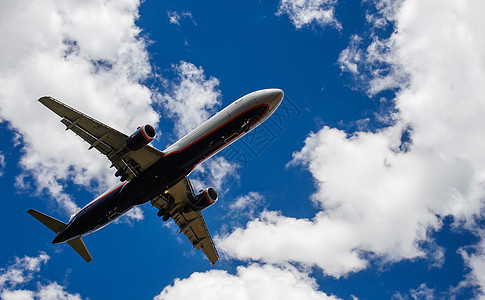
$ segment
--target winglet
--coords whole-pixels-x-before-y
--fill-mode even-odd
[[[64,229],[67,225],[67,224],[49,216],[37,211],[33,209],[29,209],[27,212],[47,227],[56,233],[58,233]]]
[[[67,242],[85,261],[89,263],[90,261],[91,263],[92,259],[84,243],[80,237],[75,239],[74,239]]]

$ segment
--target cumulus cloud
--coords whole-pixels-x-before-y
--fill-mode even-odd
[[[283,268],[267,265],[253,264],[247,267],[238,267],[235,275],[222,270],[213,270],[203,273],[194,273],[189,277],[185,279],[176,279],[173,285],[165,287],[161,293],[153,299],[160,300],[192,298],[196,290],[198,299],[236,299],[240,300],[247,299],[326,299],[338,299],[337,297],[328,295],[319,291],[316,282],[305,273],[300,272],[296,268],[289,266]]]
[[[217,78],[211,77],[207,78],[202,67],[198,67],[189,62],[181,61],[178,65],[174,65],[173,68],[178,78],[171,82],[167,88],[168,92],[162,95],[160,101],[169,116],[175,120],[175,132],[178,138],[186,134],[211,117],[221,105],[220,97],[219,82]]]
[[[311,200],[321,211],[310,219],[300,219],[284,216],[276,212],[265,212],[242,228],[237,228],[230,234],[219,239],[218,245],[226,254],[239,259],[264,261],[273,263],[292,262],[319,267],[327,274],[337,277],[366,268],[371,258],[389,262],[422,257],[435,262],[443,259],[443,250],[431,240],[429,233],[440,230],[443,216],[454,216],[455,225],[474,229],[474,220],[483,208],[485,176],[485,131],[485,103],[483,99],[482,85],[485,79],[485,40],[479,29],[485,27],[485,21],[477,12],[485,9],[485,2],[471,1],[466,5],[453,1],[430,1],[406,0],[395,12],[395,29],[390,38],[376,42],[386,46],[379,51],[369,50],[373,58],[346,67],[351,73],[360,74],[358,66],[375,63],[373,59],[384,54],[385,63],[395,68],[403,68],[397,72],[376,73],[371,75],[371,91],[398,87],[395,99],[396,112],[389,116],[393,125],[373,132],[357,132],[350,135],[344,131],[327,127],[309,135],[302,150],[295,153],[291,165],[306,167],[315,180],[316,190]],[[409,133],[409,141],[403,146],[403,132]],[[473,258],[477,263],[483,258],[481,253]],[[382,83],[373,85],[372,78]],[[258,247],[264,240],[265,247]],[[406,81],[401,74],[406,74]]]
[[[128,134],[140,124],[148,123],[157,124],[158,115],[151,107],[152,92],[141,83],[149,76],[151,69],[148,60],[145,41],[139,37],[140,30],[135,24],[138,14],[139,0],[129,0],[110,2],[91,1],[87,2],[49,0],[41,3],[31,3],[27,1],[8,1],[2,4],[0,32],[2,37],[0,46],[0,118],[10,123],[11,128],[22,135],[23,146],[20,164],[26,174],[32,177],[38,190],[48,192],[68,214],[77,208],[75,201],[63,191],[68,181],[101,190],[115,181],[107,160],[94,151],[87,151],[87,145],[72,133],[65,133],[57,116],[35,101],[42,96],[50,95]]]
[[[32,257],[26,256],[22,258],[16,257],[13,264],[10,265],[6,268],[0,268],[0,286],[2,290],[9,287],[14,288],[18,285],[24,284],[29,281],[33,278],[33,274],[40,271],[41,265],[46,263],[50,258],[46,253],[40,252],[37,257]]]
[[[198,67],[188,62],[182,61],[177,65],[172,66],[178,78],[169,83],[167,87],[168,92],[162,95],[159,100],[167,114],[175,121],[175,134],[179,138],[185,135],[211,117],[221,107],[219,84],[219,79],[212,77],[207,78],[202,67]],[[210,185],[219,190],[223,187],[223,183],[229,178],[234,178],[237,169],[237,165],[229,162],[223,157],[213,157],[205,162],[196,169],[194,179],[194,184],[197,189]]]
[[[293,24],[298,30],[313,23],[320,25],[321,27],[332,26],[340,30],[341,25],[335,17],[335,6],[338,0],[281,0],[278,8],[277,15],[287,14]]]
[[[80,300],[81,296],[78,294],[72,294],[66,291],[64,287],[55,282],[51,282],[47,284],[37,283],[37,290],[21,289],[33,280],[35,274],[39,272],[42,265],[46,263],[51,258],[42,251],[37,257],[32,257],[26,256],[22,258],[16,257],[13,263],[6,268],[0,268],[0,286],[1,290],[0,294],[0,298],[5,300],[24,299],[32,299],[47,300],[51,299],[68,300]]]

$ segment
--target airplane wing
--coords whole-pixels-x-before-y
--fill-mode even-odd
[[[195,249],[202,250],[213,265],[217,261],[219,257],[211,236],[203,217],[202,213],[194,211],[186,206],[189,197],[194,197],[194,193],[192,187],[188,178],[184,178],[165,193],[158,196],[151,200],[152,206],[154,206],[160,210],[168,212],[180,229],[179,234],[183,232],[192,244]]]
[[[51,97],[43,97],[38,100],[44,105],[62,118],[61,122],[66,126],[66,130],[71,130],[79,136],[90,145],[89,150],[94,148],[108,157],[112,164],[121,174],[125,173],[128,174],[127,180],[131,180],[134,177],[157,161],[164,153],[148,145],[136,151],[131,151],[125,147],[125,143],[128,136],[74,109]]]

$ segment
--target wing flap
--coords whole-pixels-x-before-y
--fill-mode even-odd
[[[122,148],[127,137],[128,136],[98,121],[51,97],[43,97],[38,100],[44,105],[62,118],[69,122],[68,124],[64,123],[67,127],[65,128],[68,130],[70,129],[74,131],[75,127],[81,128],[96,137],[100,137],[109,132],[111,137],[106,138],[105,142],[115,149]]]
[[[157,196],[151,201],[152,205],[161,210],[168,211],[174,221],[180,229],[179,232],[184,234],[192,244],[192,248],[203,251],[206,256],[213,265],[218,260],[219,256],[203,216],[201,212],[197,212],[187,208],[186,204],[188,200],[188,197],[193,197],[192,187],[188,178],[185,178],[167,191],[168,193]]]
[[[89,144],[90,144],[90,149],[94,148],[103,154],[109,156],[110,152],[112,154],[116,152],[116,148],[105,142],[102,141],[106,139],[106,137],[113,133],[107,132],[98,138],[90,133],[82,127],[67,119],[63,118],[60,122],[66,125],[66,130],[71,130]]]

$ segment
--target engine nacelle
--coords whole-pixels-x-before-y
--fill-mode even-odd
[[[133,151],[135,151],[143,147],[152,141],[156,136],[156,132],[154,128],[150,125],[147,124],[140,127],[131,135],[126,139],[126,144],[127,148]]]
[[[189,202],[190,207],[195,211],[199,211],[204,209],[212,205],[218,200],[218,196],[216,190],[213,188],[207,188],[197,195],[190,201]]]

